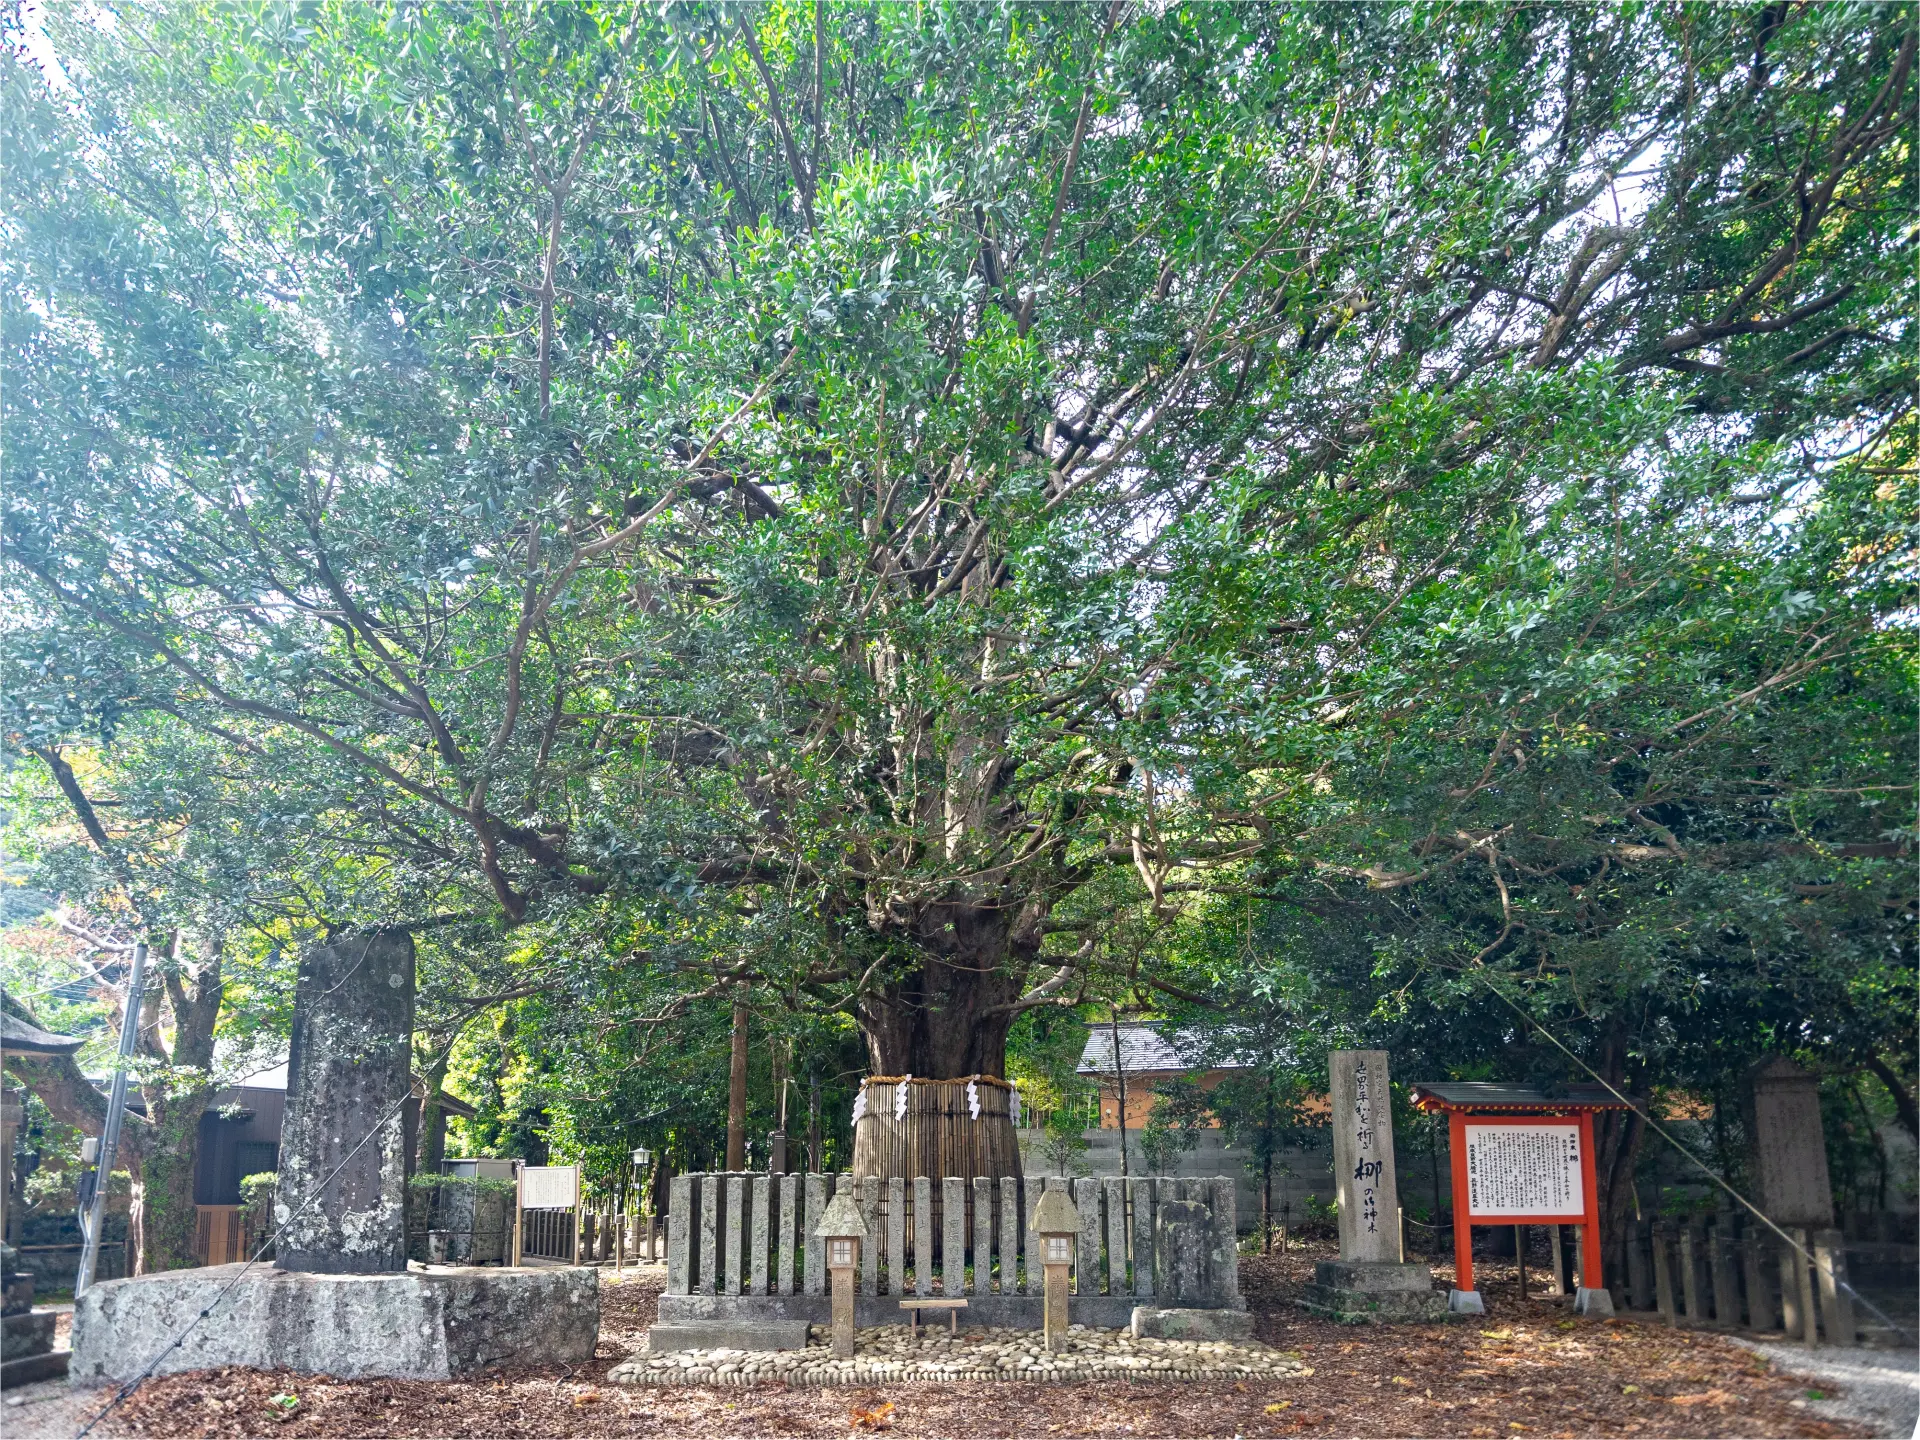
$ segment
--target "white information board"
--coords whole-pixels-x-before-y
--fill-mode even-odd
[[[530,1167],[521,1170],[521,1203],[524,1209],[574,1209],[577,1197],[577,1170],[574,1166]]]
[[[1468,1122],[1464,1125],[1468,1187],[1468,1212],[1471,1217],[1538,1216],[1584,1216],[1579,1124],[1575,1123],[1548,1123],[1517,1125],[1487,1125]]]

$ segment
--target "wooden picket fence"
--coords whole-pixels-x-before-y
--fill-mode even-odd
[[[812,1233],[833,1192],[852,1191],[871,1238],[861,1251],[856,1289],[860,1295],[1038,1295],[1042,1289],[1038,1239],[1030,1224],[1044,1187],[1069,1189],[1081,1218],[1072,1271],[1073,1294],[1152,1298],[1155,1286],[1155,1220],[1160,1204],[1193,1200],[1209,1208],[1213,1252],[1226,1272],[1215,1277],[1223,1295],[1237,1297],[1235,1188],[1232,1178],[1122,1177],[944,1180],[936,1208],[932,1181],[815,1174],[697,1173],[676,1176],[670,1185],[667,1295],[820,1295],[826,1290],[825,1244]]]

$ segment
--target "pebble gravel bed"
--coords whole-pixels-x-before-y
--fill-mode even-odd
[[[611,1383],[646,1386],[859,1385],[906,1381],[977,1381],[1080,1382],[1097,1380],[1206,1381],[1280,1378],[1314,1373],[1296,1355],[1259,1344],[1134,1338],[1128,1330],[1072,1326],[1065,1351],[1046,1352],[1039,1330],[1000,1328],[965,1329],[957,1335],[924,1329],[916,1343],[905,1325],[856,1330],[856,1353],[850,1360],[834,1357],[823,1326],[813,1326],[806,1350],[753,1352],[727,1349],[637,1353],[607,1374]]]

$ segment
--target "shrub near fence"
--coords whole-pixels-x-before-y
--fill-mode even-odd
[[[674,1177],[669,1208],[667,1292],[661,1303],[662,1321],[718,1318],[825,1318],[827,1282],[823,1243],[811,1234],[834,1191],[852,1191],[869,1232],[855,1277],[863,1324],[899,1319],[899,1297],[966,1296],[974,1318],[990,1323],[1038,1324],[1042,1277],[1031,1219],[1044,1186],[1069,1189],[1082,1219],[1072,1271],[1075,1319],[1098,1324],[1124,1324],[1135,1304],[1153,1304],[1165,1291],[1165,1257],[1156,1255],[1156,1220],[1167,1201],[1198,1201],[1208,1218],[1206,1261],[1209,1304],[1242,1309],[1238,1290],[1233,1181],[1225,1178],[1122,1177],[944,1180],[936,1228],[932,1181],[831,1176],[705,1173]],[[1183,1290],[1194,1294],[1194,1277],[1188,1277]]]

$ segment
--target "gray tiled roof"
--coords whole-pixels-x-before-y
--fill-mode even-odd
[[[1412,1088],[1416,1102],[1422,1097],[1430,1097],[1451,1106],[1471,1106],[1515,1110],[1549,1110],[1557,1108],[1623,1108],[1620,1101],[1602,1085],[1587,1083],[1567,1085],[1559,1096],[1550,1096],[1538,1088],[1524,1085],[1489,1082],[1416,1083]]]
[[[1121,1066],[1128,1074],[1193,1070],[1246,1068],[1249,1062],[1236,1056],[1213,1053],[1217,1048],[1205,1043],[1205,1038],[1192,1031],[1163,1031],[1159,1026],[1143,1023],[1122,1023],[1119,1027]],[[1114,1072],[1112,1027],[1104,1022],[1092,1025],[1077,1069],[1080,1074],[1110,1075]]]
[[[84,1038],[60,1035],[45,1031],[6,1011],[0,1009],[0,1048],[16,1053],[55,1055],[72,1055],[85,1043]]]

